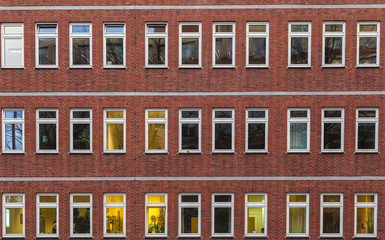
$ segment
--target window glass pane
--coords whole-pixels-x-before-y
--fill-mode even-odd
[[[90,111],[73,111],[73,118],[90,118]],[[108,116],[109,111],[107,114]]]
[[[366,117],[371,118],[376,117],[376,111],[366,110],[360,110],[358,116],[360,117],[364,117],[362,118]]]
[[[164,207],[150,207],[146,210],[148,210],[148,233],[158,234],[161,233],[165,233],[165,218],[166,208]]]
[[[199,33],[199,25],[182,25],[182,32],[185,33]]]
[[[5,123],[4,126],[5,147],[6,150],[22,150],[23,148],[23,124],[11,124]]]
[[[377,48],[377,37],[360,37],[359,40],[359,64],[375,64],[376,62]]]
[[[357,208],[357,214],[356,225],[357,233],[362,234],[373,234],[374,232],[374,208]]]
[[[5,224],[6,234],[23,234],[23,219],[24,215],[23,212],[23,208],[6,208],[5,211]]]
[[[198,208],[181,208],[181,233],[198,233]]]
[[[377,24],[368,24],[362,25],[364,24],[360,24],[359,27],[359,31],[362,32],[376,32],[377,30]]]
[[[123,216],[124,218],[124,212],[123,208],[107,208],[106,211],[106,233],[109,234],[119,234],[123,233],[124,221]]]
[[[266,38],[249,38],[249,64],[266,64]]]
[[[292,37],[291,40],[291,64],[307,64],[308,62],[308,38],[306,37]]]
[[[214,233],[231,233],[231,208],[220,208],[216,207],[214,210]]]
[[[230,195],[215,195],[214,197],[214,201],[217,202],[231,202],[232,200],[232,196]]]
[[[148,25],[148,32],[151,33],[165,33],[166,29],[166,25],[162,24],[164,25]]]
[[[307,117],[307,111],[303,110],[305,111],[299,110],[294,110],[290,111],[290,116],[291,118],[298,117]]]
[[[4,48],[4,62],[3,64],[7,66],[13,66],[22,65],[23,63],[23,41],[20,37],[19,39],[15,38],[3,38]]]
[[[19,195],[20,196],[6,196],[5,198],[5,202],[8,203],[23,203],[23,196]]]
[[[148,38],[148,64],[158,64],[165,65],[165,38]]]
[[[182,111],[182,118],[199,118],[199,111]]]
[[[90,31],[90,25],[73,25],[72,28],[72,33],[89,33]]]
[[[357,202],[374,202],[374,195],[357,195]]]
[[[233,25],[216,25],[215,27],[215,31],[218,32],[233,32]]]
[[[39,233],[42,234],[57,234],[57,213],[56,208],[40,208],[39,211]]]
[[[215,149],[232,149],[232,124],[230,123],[216,123],[215,126]]]
[[[233,39],[231,38],[216,38],[215,41],[215,64],[232,64],[232,54],[233,56],[232,49],[232,45]]]
[[[56,39],[54,38],[38,38],[39,54],[39,63],[40,65],[49,64],[53,65],[56,64]]]
[[[124,201],[124,196],[118,195],[110,195],[106,196],[106,202],[109,203],[123,203]]]
[[[77,39],[73,39],[73,64],[90,64],[90,39],[88,38],[75,38]]]
[[[108,111],[107,114],[107,118],[123,118],[124,114],[123,111]]]
[[[325,62],[323,63],[328,64],[342,64],[342,48],[343,42],[342,37],[325,37]]]
[[[305,24],[307,25],[293,25],[292,23],[291,28],[291,32],[308,32],[309,30],[309,25]]]
[[[163,195],[149,195],[148,198],[148,202],[151,203],[165,203],[165,196]]]
[[[289,208],[289,233],[306,233],[306,208]]]
[[[342,112],[339,110],[325,110],[324,113],[324,117],[335,117],[340,118],[342,116]]]
[[[8,34],[19,33],[23,33],[23,27],[19,26],[5,25],[4,28],[4,33]]]
[[[182,38],[182,64],[199,64],[199,39],[197,38]]]
[[[39,118],[56,118],[56,111],[39,111]]]
[[[358,149],[375,149],[375,125],[377,124],[373,123],[358,123],[358,136],[357,143]]]
[[[5,118],[8,119],[19,119],[23,118],[23,112],[21,111],[6,111],[5,114]]]
[[[340,233],[340,208],[323,208],[323,233]]]
[[[341,149],[341,123],[324,123],[324,149]]]
[[[248,118],[265,118],[266,116],[266,112],[264,111],[248,111]]]
[[[289,202],[306,202],[307,198],[307,196],[305,195],[290,195],[289,198]]]
[[[39,25],[38,28],[38,32],[41,33],[56,33],[56,30],[57,26],[55,25]]]
[[[122,25],[107,25],[106,28],[106,33],[124,33],[124,26]]]
[[[198,195],[182,195],[181,198],[181,202],[198,202]]]
[[[90,124],[73,124],[73,149],[90,149]]]
[[[153,150],[164,150],[165,148],[165,124],[148,124],[148,149]]]
[[[265,130],[266,126],[265,123],[249,123],[248,126],[248,149],[265,149]]]
[[[341,198],[340,200],[341,197],[338,195],[324,195],[323,198],[323,202],[341,202]]]
[[[198,124],[182,124],[182,149],[199,149],[199,135]]]
[[[249,207],[247,210],[247,233],[264,233],[265,231],[265,209],[260,207],[256,208],[252,207]]]
[[[265,202],[265,196],[263,195],[248,195],[247,200],[249,202]]]
[[[56,148],[56,134],[57,130],[56,128],[56,124],[39,124],[39,146],[40,150],[45,150],[43,149],[50,150],[55,150]]]
[[[232,111],[215,111],[215,118],[232,118]]]
[[[124,143],[124,128],[123,124],[107,124],[107,150],[119,150],[123,149]]]
[[[249,25],[249,32],[266,32],[266,25]]]
[[[39,202],[42,203],[56,203],[57,201],[57,197],[55,196],[39,196]]]
[[[328,32],[342,32],[343,30],[343,25],[341,24],[326,24],[325,27],[325,31]]]
[[[307,149],[307,123],[290,123],[290,149]]]
[[[106,38],[106,65],[123,65],[123,43],[124,39],[122,38]]]
[[[165,111],[148,111],[148,118],[165,118],[166,115],[164,114],[166,114]]]
[[[73,202],[76,203],[90,203],[90,196],[73,196]]]
[[[73,233],[76,234],[85,234],[90,233],[90,208],[73,208]]]

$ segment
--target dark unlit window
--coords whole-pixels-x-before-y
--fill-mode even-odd
[[[200,237],[200,221],[201,223],[200,214],[200,194],[194,194],[186,193],[179,195],[179,212],[180,216],[179,229],[179,236],[188,237]]]
[[[201,23],[180,23],[180,29],[179,50],[180,54],[179,59],[179,67],[201,67]]]
[[[246,129],[247,133],[246,142],[246,152],[267,152],[267,143],[268,117],[267,115],[269,110],[265,109],[247,109],[246,114]]]
[[[268,67],[269,39],[269,23],[262,23],[255,22],[257,23],[247,23],[247,47],[246,51],[247,55],[247,67]]]
[[[213,152],[234,152],[234,109],[214,109],[213,112]]]
[[[310,55],[311,57],[311,23],[301,22],[299,23],[289,23],[289,66],[296,67],[307,67],[311,66]]]
[[[146,26],[146,67],[167,67],[167,40],[167,23],[147,23]]]
[[[126,34],[125,29],[125,24],[121,23],[110,23],[108,24],[104,24],[104,67],[111,68],[117,68],[125,66],[125,34]]]
[[[179,118],[180,126],[179,125],[180,133],[180,152],[200,152],[200,148],[201,122],[201,113],[200,109],[180,109],[180,120]]]
[[[91,152],[92,148],[91,149],[92,143],[92,129],[91,109],[71,109],[71,152]]]
[[[58,46],[57,48],[58,41],[58,37],[57,24],[37,24],[36,27],[36,67],[42,67],[46,68],[53,67],[57,67],[58,63]]]
[[[58,151],[58,109],[38,109],[37,112],[37,150],[35,150],[39,153],[57,153]]]
[[[344,141],[344,109],[335,109],[331,108],[322,110],[323,115],[322,122],[323,120],[322,131],[322,152],[337,152],[345,150],[343,145]]]
[[[92,40],[92,25],[85,23],[72,23],[70,26],[70,54],[71,52],[70,63],[71,67],[80,67],[91,66],[91,56],[92,46],[91,48]]]
[[[378,152],[378,111],[377,107],[372,109],[357,109],[356,126],[356,152]]]
[[[330,67],[336,67],[345,65],[345,22],[324,22],[324,37],[323,42],[324,40],[323,55],[323,66]]]
[[[235,23],[214,23],[213,28],[213,67],[235,67],[235,59],[234,55],[235,47]]]
[[[358,24],[358,37],[357,42],[358,40],[357,59],[357,67],[370,67],[375,66],[373,67],[379,66],[379,44],[380,44],[379,40],[380,22],[362,22]]]

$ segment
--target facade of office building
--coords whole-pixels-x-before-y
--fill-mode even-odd
[[[385,5],[380,1],[329,0],[231,1],[129,1],[69,1],[16,0],[0,2],[1,43],[0,96],[1,120],[0,190],[2,198],[0,212],[1,238],[33,239],[37,238],[174,239],[229,239],[260,238],[264,239],[371,238],[384,239],[385,191],[384,145],[385,141],[384,60]]]

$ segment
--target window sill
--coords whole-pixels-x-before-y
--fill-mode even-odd
[[[319,236],[320,239],[329,239],[327,238],[334,239],[343,239],[346,237],[342,236]]]
[[[204,67],[200,66],[179,66],[178,69],[201,69]]]
[[[157,235],[159,236],[146,236],[143,238],[148,239],[154,238],[161,239],[168,239],[168,236],[161,236]]]
[[[321,68],[343,68],[341,69],[346,68],[348,68],[344,65],[335,65],[337,66],[329,65],[322,65]]]
[[[356,65],[355,69],[356,68],[381,68],[381,66],[379,65]]]
[[[310,151],[306,152],[299,152],[293,151],[289,151],[284,154],[311,154],[311,152]]]
[[[129,69],[125,66],[121,66],[111,67],[106,66],[102,67],[103,70],[107,70],[116,69],[124,70]]]
[[[72,70],[81,69],[93,69],[93,66],[71,66],[67,69],[74,69]]]
[[[228,239],[233,239],[236,237],[234,236],[212,236],[209,238],[213,239],[217,238]]]
[[[145,66],[144,69],[169,69],[169,67],[167,66]]]
[[[308,239],[311,237],[307,236],[285,236],[286,239],[295,238]]]
[[[216,152],[211,152],[211,154],[236,154],[236,152],[234,151],[214,151]]]
[[[70,236],[69,239],[79,239],[77,238],[86,239],[94,239],[94,237],[90,236]]]
[[[103,155],[114,155],[115,154],[120,155],[124,155],[127,153],[125,152],[102,152]]]
[[[354,154],[380,154],[380,152],[376,151],[371,152],[367,151],[368,152],[364,151],[355,151]]]
[[[248,151],[244,152],[244,154],[269,154],[269,152],[267,151]]]
[[[92,155],[95,153],[93,152],[70,152],[67,154],[72,155],[82,155],[87,154]]]
[[[237,67],[235,66],[212,66],[212,69],[234,69]]]
[[[378,237],[373,237],[368,236],[364,237],[366,236],[359,237],[361,236],[356,236],[351,239],[378,239]]]
[[[56,70],[61,69],[57,66],[39,66],[34,68],[36,70],[40,69],[43,70]]]
[[[265,66],[247,66],[244,68],[249,69],[253,69],[257,68],[264,69],[269,69],[272,67],[268,66],[264,65]]]
[[[203,237],[199,236],[179,236],[176,238],[185,239],[183,238],[194,239],[200,239]]]
[[[288,69],[297,68],[303,68],[307,69],[311,69],[314,67],[310,66],[306,65],[307,66],[287,66]]]
[[[4,152],[0,153],[2,155],[26,155],[26,153],[24,152]]]
[[[322,151],[318,154],[346,154],[346,152],[342,151],[334,151],[336,152],[330,151]]]
[[[12,67],[2,66],[1,69],[6,69],[21,70],[25,70],[26,68],[22,66],[18,67]]]
[[[185,155],[199,155],[203,154],[203,153],[199,151],[200,152],[179,152],[176,154]]]
[[[167,155],[170,153],[168,152],[145,152],[142,154],[149,155],[154,155],[158,154],[163,155]]]
[[[36,152],[33,154],[38,155],[50,155],[50,154],[54,155],[58,155],[61,153],[57,152]]]
[[[265,239],[269,239],[269,237],[267,236],[244,236],[243,238],[249,239],[252,238]]]

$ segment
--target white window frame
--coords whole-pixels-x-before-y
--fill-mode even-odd
[[[106,153],[125,153],[126,151],[126,109],[122,108],[105,108],[103,111],[104,118],[103,129],[103,152]],[[107,147],[107,125],[110,124],[123,124],[123,149],[119,150],[108,150]],[[122,111],[123,113],[123,118],[107,118],[107,113],[110,111],[114,111],[112,112],[118,111]]]
[[[212,216],[211,221],[212,219],[211,228],[211,233],[212,231],[211,237],[234,237],[234,193],[213,193],[212,196]],[[215,233],[215,208],[231,208],[231,233]],[[215,196],[217,196],[218,195],[226,195],[231,196],[231,202],[224,202],[216,203],[215,200]]]
[[[58,109],[37,109],[36,112],[36,153],[59,153],[59,120]],[[40,150],[39,131],[39,124],[56,124],[56,149],[52,150]],[[45,118],[40,119],[39,116],[39,112],[43,112],[45,111],[55,111],[56,113],[56,117],[55,119]]]
[[[166,193],[146,193],[145,196],[145,237],[156,238],[167,238],[168,229],[167,224],[168,226],[168,213],[167,215],[168,209],[168,205],[167,207],[168,201],[168,194]],[[165,233],[160,233],[152,234],[154,233],[149,234],[148,231],[148,208],[151,207],[164,207],[166,208],[165,215]],[[148,202],[148,196],[164,196],[165,198],[165,202],[163,203],[158,203]]]
[[[126,24],[123,22],[107,22],[103,23],[103,68],[126,68]],[[109,65],[107,64],[106,51],[106,45],[107,41],[105,40],[108,38],[122,38],[123,40],[123,64],[119,65]],[[119,26],[123,26],[124,33],[108,33],[106,32],[107,26],[114,26],[112,25]]]
[[[268,109],[266,108],[247,108],[246,111],[246,117],[245,136],[245,152],[252,153],[267,153],[268,151]],[[249,123],[264,123],[265,125],[265,148],[263,149],[248,149],[249,138],[248,133],[249,127]],[[249,118],[248,114],[249,112],[250,111],[264,111],[265,113],[265,118]]]
[[[303,67],[306,68],[311,67],[311,22],[289,22],[289,26],[288,49],[288,67],[291,68],[299,68]],[[307,37],[308,39],[308,63],[306,64],[292,64],[291,61],[291,41],[292,37],[303,37],[303,38]],[[294,25],[308,25],[309,32],[291,32],[291,26]]]
[[[343,194],[341,193],[321,193],[321,200],[320,209],[321,207],[320,214],[320,236],[322,237],[329,238],[327,237],[332,238],[337,237],[335,238],[343,237]],[[323,216],[324,208],[336,208],[340,209],[340,233],[323,233]],[[328,195],[331,196],[339,196],[340,198],[340,202],[325,202],[323,201],[323,197]]]
[[[2,210],[2,232],[3,238],[24,238],[25,236],[25,216],[26,218],[25,211],[25,194],[23,193],[4,193],[3,196],[2,201],[3,205]],[[22,208],[23,210],[23,234],[7,234],[6,231],[6,208]],[[7,196],[22,196],[23,200],[23,202],[21,203],[6,203],[5,200]]]
[[[267,201],[268,201],[267,197],[267,193],[246,193],[245,196],[245,236],[248,237],[267,237],[268,228],[267,221],[268,214],[267,209]],[[264,233],[248,233],[248,208],[263,208],[265,213],[264,224]],[[248,202],[248,196],[264,196],[264,202]]]
[[[212,68],[235,68],[235,58],[236,54],[234,53],[236,52],[235,45],[236,47],[235,40],[235,36],[236,32],[235,25],[236,27],[235,22],[214,22],[213,25],[213,32],[212,53]],[[216,38],[232,38],[232,64],[217,64],[215,63],[216,49]],[[215,29],[217,25],[231,25],[233,29],[233,32],[221,32],[217,33]]]
[[[70,31],[69,29],[70,35],[70,44],[69,48],[70,52],[70,68],[92,68],[92,23],[80,23],[76,22],[78,23],[70,23],[69,25]],[[73,61],[73,39],[76,38],[88,38],[90,42],[90,61],[89,65],[83,64],[74,64]],[[73,33],[72,31],[72,27],[75,26],[85,26],[83,25],[88,25],[90,29],[90,32],[88,33]]]
[[[2,63],[1,67],[4,68],[24,68],[24,24],[22,23],[2,23],[1,26],[1,54],[2,52],[1,57]],[[20,65],[6,65],[5,62],[5,51],[6,53],[5,46],[5,39],[21,39],[22,43],[22,61]],[[17,27],[21,27],[22,29],[22,33],[5,33],[5,27],[9,27],[7,26]]]
[[[356,108],[356,127],[355,132],[356,130],[355,143],[355,151],[358,152],[364,152],[362,153],[369,152],[378,152],[378,147],[379,125],[379,109],[377,108]],[[375,123],[375,149],[358,149],[358,124],[361,123]],[[367,111],[365,110],[371,111],[375,111],[376,113],[376,117],[374,118],[363,118],[358,117],[359,115],[359,111],[363,111],[362,110]]]
[[[323,36],[322,55],[322,67],[345,67],[345,39],[346,29],[346,23],[341,21],[327,21],[323,23]],[[338,37],[342,38],[342,60],[341,58],[342,63],[340,64],[325,64],[325,55],[326,57],[325,50],[325,39],[328,37]],[[326,29],[326,25],[342,25],[342,32],[327,32]]]
[[[92,218],[92,194],[90,193],[71,193],[70,196],[70,237],[83,238],[83,237],[87,238],[91,238],[92,236],[92,223],[93,225]],[[90,234],[78,233],[73,233],[73,209],[75,208],[90,208]],[[74,197],[75,196],[89,196],[90,198],[90,202],[88,203],[74,203],[73,199]]]
[[[235,112],[234,108],[213,108],[212,113],[212,152],[215,153],[234,153],[235,151],[235,128]],[[215,149],[215,125],[218,123],[231,123],[232,125],[232,149]],[[231,111],[232,113],[232,118],[215,118],[215,111]]]
[[[289,237],[309,237],[309,193],[288,193],[287,196],[287,205],[286,224],[286,236]],[[289,214],[289,209],[291,208],[306,208],[306,233],[289,233],[289,228],[290,224],[289,219],[290,221]],[[302,202],[289,202],[289,197],[292,195],[306,195],[306,203]]]
[[[202,66],[202,23],[200,22],[180,22],[179,25],[179,68],[201,68]],[[199,61],[197,65],[195,64],[183,64],[182,61],[182,39],[185,38],[199,38],[198,42],[199,46],[198,53]],[[194,26],[198,25],[199,27],[199,31],[198,33],[194,32],[190,33],[183,33],[182,31],[182,27],[188,25]]]
[[[373,22],[358,22],[357,27],[357,47],[356,52],[357,50],[356,61],[356,67],[379,67],[380,65],[380,22],[375,21]],[[374,64],[360,64],[359,61],[359,41],[360,37],[376,37],[377,39],[376,52],[376,63]],[[360,25],[366,25],[368,24],[373,25],[377,25],[377,32],[360,32]]]
[[[199,108],[182,108],[180,109],[179,110],[179,152],[182,153],[200,153],[201,151],[201,133],[202,135],[201,126],[201,109]],[[198,124],[198,149],[182,149],[182,124],[187,124],[191,123],[194,124]],[[198,111],[199,117],[197,118],[182,118],[182,112],[184,111]]]
[[[24,123],[25,117],[25,113],[24,109],[20,108],[4,108],[2,111],[2,152],[5,153],[24,153],[25,151],[25,121]],[[5,125],[8,124],[22,124],[22,129],[23,133],[22,138],[22,146],[23,146],[22,150],[6,150],[5,138]],[[21,111],[22,113],[22,118],[20,119],[9,119],[5,118],[5,114],[9,111]]]
[[[146,22],[145,27],[145,68],[168,68],[168,22]],[[148,39],[151,38],[164,38],[165,40],[165,63],[164,65],[160,64],[149,64],[148,59]],[[148,30],[148,26],[151,25],[165,25],[165,32],[163,33],[149,33]]]
[[[268,68],[269,66],[269,22],[247,22],[246,25],[246,68]],[[249,61],[249,54],[250,38],[265,38],[266,40],[266,50],[265,48],[266,55],[265,53],[266,59],[266,64],[250,64]],[[249,27],[255,25],[266,26],[266,32],[251,32],[249,31]]]
[[[149,108],[145,110],[145,152],[148,153],[168,153],[168,109],[164,108]],[[148,125],[150,124],[164,124],[165,126],[165,149],[157,150],[152,150],[148,148]],[[153,118],[149,118],[147,113],[152,111],[164,111],[165,113],[165,118],[157,118],[159,119]]]
[[[323,108],[322,111],[322,123],[321,132],[322,137],[321,142],[321,151],[324,152],[344,152],[344,127],[345,129],[344,123],[344,119],[345,115],[344,108]],[[327,123],[340,123],[341,125],[341,148],[339,149],[324,149],[324,124]],[[325,111],[341,111],[341,116],[340,118],[336,117],[325,117]]]
[[[180,193],[179,196],[179,209],[178,220],[179,218],[178,225],[178,237],[201,237],[201,194],[199,193]],[[181,215],[182,211],[182,208],[197,208],[198,210],[198,233],[182,233],[182,219]],[[198,202],[182,202],[182,196],[198,196]]]
[[[378,202],[377,193],[356,193],[355,196],[354,218],[354,237],[361,238],[376,238],[377,236],[377,206]],[[357,231],[357,223],[356,225],[357,217],[357,208],[374,208],[374,224],[373,222],[374,228],[374,233],[372,234],[358,234]],[[359,195],[373,195],[374,197],[374,201],[372,204],[371,202],[367,203],[361,203],[363,202],[358,203],[357,200],[357,196]]]
[[[36,23],[35,26],[36,39],[35,40],[35,68],[58,68],[59,60],[58,47],[59,49],[58,42],[58,23],[47,22],[43,22],[41,23]],[[55,55],[56,59],[55,60],[56,64],[44,64],[40,65],[39,62],[39,43],[38,39],[41,38],[54,38],[56,42],[56,51]],[[56,25],[56,33],[39,33],[39,26],[42,25]]]
[[[287,117],[288,117],[287,126],[287,152],[310,152],[310,130],[311,124],[310,108],[288,108]],[[307,123],[307,148],[305,149],[290,149],[290,123]],[[292,118],[290,116],[290,112],[293,111],[307,111],[307,116],[306,118],[302,118],[298,117]]]
[[[125,238],[126,236],[126,194],[122,193],[104,193],[103,200],[104,198],[103,205],[103,236],[106,237],[110,237]],[[107,208],[123,208],[123,233],[121,234],[107,233],[106,230]],[[123,196],[123,203],[107,203],[107,196]]]
[[[36,202],[37,200],[36,207],[36,237],[39,238],[58,238],[59,236],[59,223],[60,219],[59,212],[59,194],[55,193],[38,193],[37,195]],[[56,210],[56,234],[41,234],[39,233],[40,225],[40,208],[55,208]],[[40,203],[40,196],[56,196],[56,203]]]
[[[70,152],[73,153],[92,153],[92,109],[88,108],[83,109],[79,108],[75,108],[70,110]],[[89,124],[90,126],[90,149],[88,150],[74,150],[73,147],[73,125],[75,124]],[[75,118],[73,117],[73,113],[77,111],[86,111],[90,112],[90,118]]]

